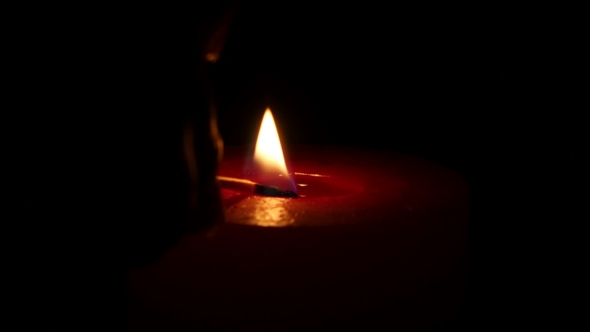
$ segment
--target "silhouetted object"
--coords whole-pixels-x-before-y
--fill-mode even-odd
[[[179,241],[183,233],[205,231],[224,218],[215,175],[223,144],[217,128],[213,95],[208,82],[208,68],[219,56],[232,18],[237,8],[235,2],[224,1],[175,7],[163,4],[105,8],[49,6],[41,9],[44,18],[39,23],[40,45],[48,56],[39,60],[43,71],[38,76],[42,88],[33,98],[39,101],[39,109],[50,110],[35,131],[35,173],[34,218],[44,229],[39,269],[46,273],[36,281],[39,287],[37,307],[46,329],[85,331],[114,331],[125,327],[124,277],[129,268],[148,266]]]

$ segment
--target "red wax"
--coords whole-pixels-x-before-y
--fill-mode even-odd
[[[210,235],[188,235],[159,261],[148,269],[133,271],[129,278],[133,330],[179,330],[185,328],[279,330],[309,328],[383,327],[423,330],[454,315],[460,303],[465,264],[468,194],[467,185],[456,173],[429,161],[395,153],[362,149],[313,146],[298,146],[285,149],[289,169],[294,175],[300,199],[269,197],[223,190],[227,222]],[[227,148],[218,175],[248,178],[247,166],[251,150],[246,147]]]

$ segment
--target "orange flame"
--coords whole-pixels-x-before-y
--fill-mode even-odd
[[[271,112],[270,108],[267,108],[264,114],[258,136],[254,153],[254,162],[257,169],[267,175],[283,177],[281,182],[292,183],[285,161],[278,133],[274,119]],[[295,186],[290,184],[286,187],[294,187]],[[279,187],[285,187],[285,185],[283,185]],[[271,183],[266,183],[270,185]]]

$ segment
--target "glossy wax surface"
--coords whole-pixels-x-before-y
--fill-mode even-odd
[[[286,146],[285,151],[289,169],[295,175],[298,191],[300,199],[267,197],[227,190],[222,191],[226,208],[226,222],[210,234],[187,235],[157,262],[146,269],[131,271],[128,281],[131,310],[131,331],[235,330],[339,330],[355,327],[361,329],[427,330],[434,322],[447,320],[457,312],[461,298],[464,277],[468,203],[468,189],[465,181],[452,171],[429,161],[395,153],[354,148],[315,146]],[[228,147],[218,175],[249,178],[247,163],[252,150],[248,147]]]
[[[289,170],[297,186],[298,199],[267,197],[222,189],[228,222],[249,225],[284,227],[282,226],[318,226],[391,222],[393,216],[416,212],[426,207],[431,210],[437,208],[445,209],[445,200],[453,200],[466,189],[466,185],[457,174],[438,165],[421,159],[389,152],[352,148],[317,146],[293,146],[286,149]],[[248,171],[252,148],[247,146],[226,148],[224,159],[219,170],[219,175],[256,180],[258,175]],[[275,183],[271,182],[262,184],[280,185],[280,181]]]

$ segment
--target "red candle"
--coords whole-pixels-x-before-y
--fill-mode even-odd
[[[423,330],[456,314],[461,297],[466,241],[468,190],[466,183],[455,173],[437,164],[417,158],[389,152],[355,148],[316,146],[291,146],[286,149],[289,170],[300,198],[269,197],[223,189],[222,193],[226,207],[226,222],[209,235],[188,235],[159,261],[148,269],[132,271],[129,279],[132,301],[132,327],[138,330],[153,329],[174,330],[174,326],[206,329],[261,329],[282,330],[296,328],[388,327]],[[231,147],[226,149],[219,175],[244,178],[252,177],[249,166],[253,150],[248,147]]]

